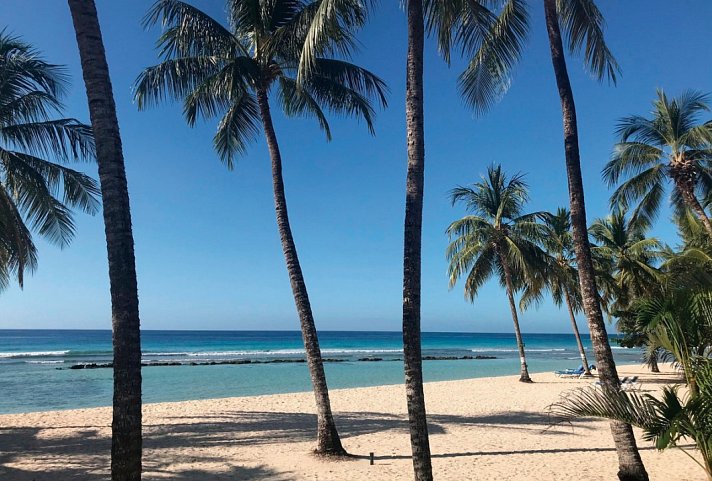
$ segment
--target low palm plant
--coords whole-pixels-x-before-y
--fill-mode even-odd
[[[449,262],[449,282],[451,289],[461,277],[465,278],[464,294],[467,300],[473,301],[482,285],[496,275],[506,291],[510,306],[521,367],[520,382],[532,382],[529,375],[514,294],[523,288],[525,280],[535,282],[535,272],[544,264],[545,254],[538,245],[542,238],[543,228],[537,221],[544,213],[524,213],[523,209],[528,200],[528,187],[521,174],[508,177],[502,170],[500,165],[489,167],[486,177],[471,187],[457,187],[451,191],[452,205],[463,203],[470,214],[452,223],[447,230],[450,241],[446,254]]]
[[[562,400],[551,406],[551,413],[565,419],[569,419],[583,416],[604,418],[623,422],[642,428],[644,432],[644,439],[654,442],[657,449],[680,448],[706,471],[708,479],[712,480],[712,360],[709,356],[712,345],[712,293],[707,289],[663,288],[657,295],[638,300],[633,304],[640,330],[650,336],[650,344],[659,347],[683,371],[688,388],[685,393],[679,386],[665,386],[660,398],[647,394],[642,395],[623,391],[607,392],[594,388],[576,390],[566,394]],[[681,447],[680,443],[686,439],[695,442],[702,458],[702,463]]]
[[[697,381],[697,390],[684,393],[679,386],[665,386],[659,398],[649,394],[641,394],[622,391],[607,393],[595,388],[579,389],[566,394],[563,399],[549,408],[552,414],[565,420],[569,420],[581,417],[596,417],[624,422],[642,429],[644,440],[653,442],[656,448],[660,450],[678,448],[686,454],[704,470],[708,480],[712,480],[712,361],[707,358],[699,358],[696,363],[695,374]],[[680,445],[687,440],[694,442],[703,461],[699,460]]]
[[[664,289],[662,294],[638,300],[634,305],[640,330],[648,335],[650,345],[658,347],[680,367],[692,392],[697,392],[697,383],[695,377],[697,360],[709,356],[712,345],[712,291],[695,289]]]
[[[54,118],[63,112],[62,97],[67,89],[67,75],[63,67],[46,62],[36,50],[19,38],[0,30],[0,288],[5,287],[13,276],[22,287],[25,271],[31,271],[36,267],[37,255],[32,236],[33,230],[52,243],[64,247],[72,240],[75,230],[71,208],[94,214],[99,210],[99,190],[95,181],[85,174],[67,167],[66,163],[79,160],[92,161],[96,152],[90,127],[72,118]]]

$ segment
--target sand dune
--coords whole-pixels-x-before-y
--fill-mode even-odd
[[[315,423],[313,395],[304,393],[153,404],[144,406],[144,480],[392,481],[413,479],[405,413],[405,397],[402,385],[332,391],[332,402],[346,449],[356,457],[345,461],[326,461],[311,455]],[[557,379],[551,374],[536,374],[532,385],[520,384],[514,376],[431,383],[426,386],[435,479],[440,481],[483,480],[615,480],[617,461],[606,421],[582,420],[570,425],[549,426],[546,408],[564,392],[587,381]],[[110,408],[99,408],[0,416],[0,479],[6,481],[95,481],[108,479],[110,440]],[[652,480],[704,481],[703,471],[680,451],[659,452],[640,439],[641,453]],[[671,373],[647,374],[641,367],[623,366],[621,373],[640,373],[644,391],[653,392],[677,378]],[[368,452],[375,452],[375,466],[368,465]]]

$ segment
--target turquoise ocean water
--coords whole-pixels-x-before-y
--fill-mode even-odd
[[[143,363],[143,398],[145,402],[157,402],[308,391],[310,384],[306,363],[298,362],[304,358],[300,333],[296,331],[142,331]],[[110,368],[70,369],[74,366],[109,363],[111,359],[111,332],[102,330],[0,330],[0,413],[11,413],[104,406],[112,404],[112,372]],[[395,384],[403,381],[402,344],[400,332],[326,332],[320,332],[320,342],[330,389]],[[497,359],[424,360],[425,381],[449,380],[518,374],[518,356],[513,334],[456,333],[423,333],[423,357],[439,358],[493,356]],[[530,334],[524,336],[531,373],[579,366],[580,362],[573,334]],[[618,363],[640,362],[641,351],[614,347],[614,353]],[[584,336],[590,362],[594,362],[589,338]]]

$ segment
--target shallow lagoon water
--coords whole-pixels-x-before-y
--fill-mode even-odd
[[[143,331],[143,361],[148,364],[172,362],[180,365],[148,365],[143,368],[143,402],[159,402],[309,391],[310,383],[306,363],[297,361],[304,358],[299,331]],[[86,369],[69,369],[72,365],[111,362],[111,335],[109,331],[78,331],[0,330],[0,413],[11,413],[106,406],[112,403],[112,372],[110,368]],[[320,339],[324,358],[334,360],[325,364],[329,387],[333,389],[403,383],[401,340],[399,332],[321,332]],[[423,333],[423,356],[454,357],[494,356],[498,359],[424,360],[424,375],[426,382],[519,374],[519,363],[514,336],[509,334],[456,333]],[[524,336],[531,373],[574,367],[580,364],[574,337],[566,334],[530,334]],[[613,348],[618,363],[639,362],[641,354],[639,350]],[[251,360],[252,364],[203,365],[212,362],[233,362]],[[585,337],[590,362],[595,362],[589,339]]]

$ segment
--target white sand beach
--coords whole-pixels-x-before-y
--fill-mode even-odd
[[[355,458],[341,461],[328,461],[311,455],[315,424],[313,394],[304,393],[153,404],[144,406],[144,480],[392,481],[413,479],[403,385],[333,390],[332,403],[345,447]],[[440,481],[483,480],[615,480],[617,461],[607,422],[587,419],[568,425],[550,427],[546,409],[561,393],[591,381],[558,379],[550,373],[534,375],[535,384],[519,384],[514,376],[430,383],[426,386],[435,479]],[[108,479],[110,443],[110,408],[99,408],[0,416],[0,478],[4,481],[91,481]],[[641,453],[652,480],[704,481],[704,472],[681,451],[659,452],[639,437]],[[677,379],[673,373],[651,374],[640,366],[621,366],[622,375],[640,374],[643,392],[655,392],[663,385]],[[368,453],[375,452],[375,465],[369,465]]]

